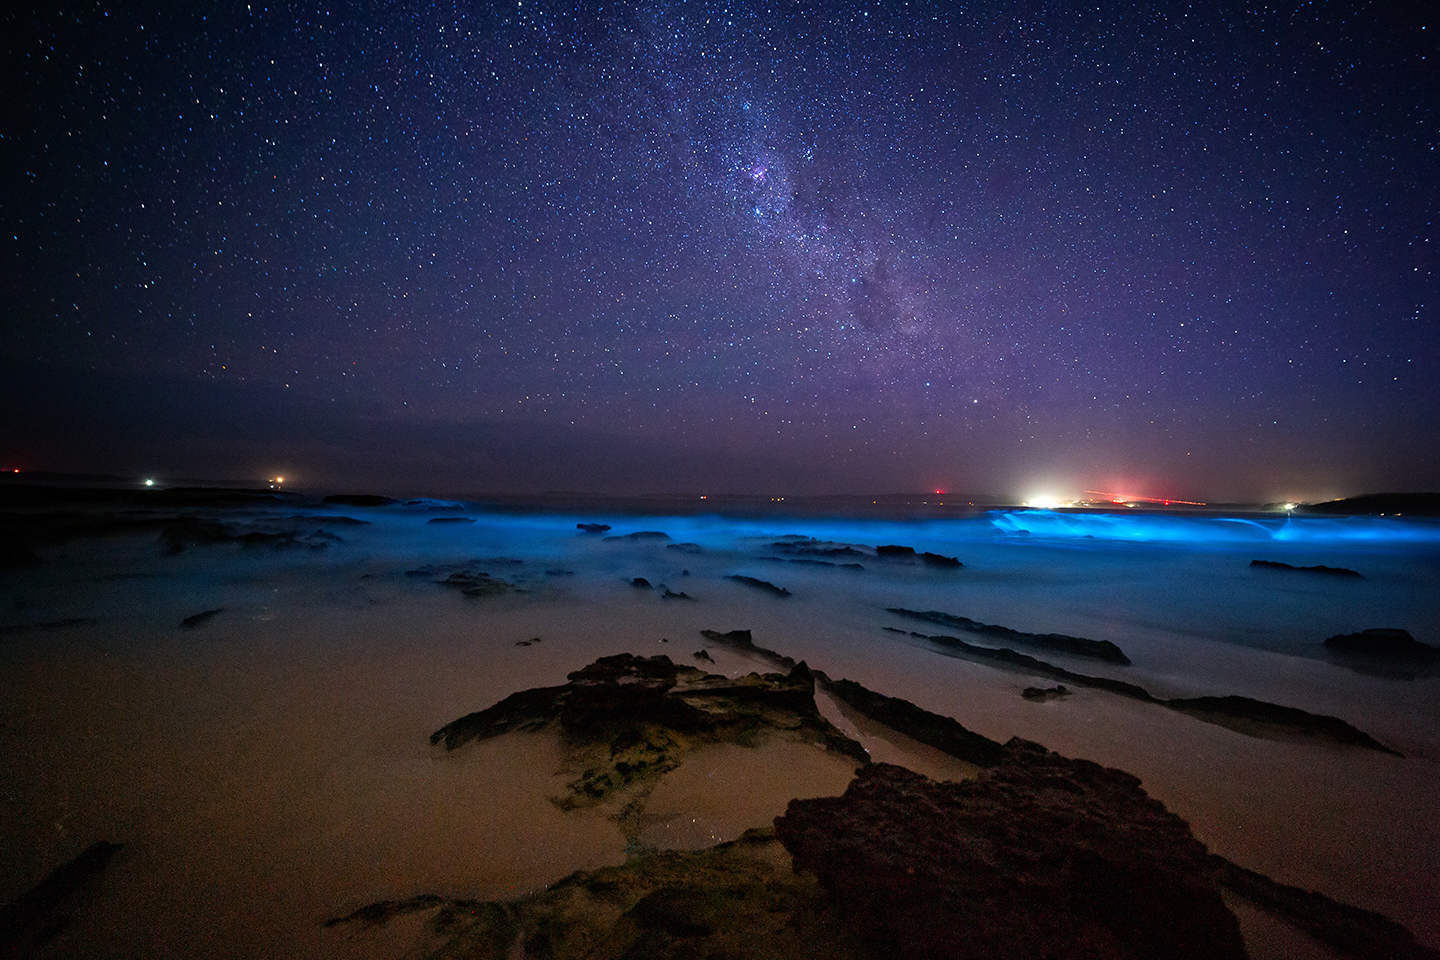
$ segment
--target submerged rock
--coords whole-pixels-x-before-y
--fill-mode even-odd
[[[786,674],[752,674],[734,679],[675,664],[667,656],[643,657],[624,654],[603,658],[569,675],[570,684],[521,691],[482,711],[461,718],[436,731],[429,739],[449,750],[508,732],[556,729],[564,739],[577,775],[557,803],[566,809],[604,802],[620,791],[647,784],[680,765],[686,753],[701,745],[728,742],[752,747],[773,734],[813,743],[862,763],[869,761],[864,749],[822,718],[814,701],[814,678],[803,662]]]
[[[663,540],[667,541],[672,539],[667,533],[660,531],[638,531],[625,535],[604,537],[605,542],[632,541],[644,541]]]
[[[1144,792],[1137,777],[1086,761],[1068,759],[1016,738],[1005,745],[1002,761],[973,780],[939,783],[900,767],[880,763],[861,769],[842,797],[792,801],[774,829],[799,868],[814,873],[838,906],[850,930],[880,956],[936,960],[1063,957],[1165,957],[1180,960],[1242,960],[1246,955],[1237,920],[1225,905],[1211,873],[1207,852],[1182,820]]]
[[[577,529],[585,533],[594,534],[600,534],[609,531],[612,525],[600,523],[576,523]]]

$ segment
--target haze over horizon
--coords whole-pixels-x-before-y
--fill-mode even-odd
[[[1433,12],[1356,4],[1241,11],[1054,5],[643,3],[592,8],[527,0],[503,4],[201,8],[141,2],[5,12],[5,316],[0,356],[0,469],[256,479],[285,474],[303,487],[455,495],[538,492],[854,494],[928,489],[1069,498],[1091,489],[1188,500],[1269,502],[1440,488],[1440,375],[1435,234],[1440,202],[1440,86]]]

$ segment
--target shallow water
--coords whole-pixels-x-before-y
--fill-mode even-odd
[[[1393,680],[1358,673],[1324,658],[1324,637],[1374,626],[1405,627],[1421,641],[1440,645],[1440,525],[1420,520],[1271,520],[1010,513],[925,522],[466,514],[476,524],[428,525],[440,503],[341,512],[372,524],[333,528],[344,540],[318,552],[201,546],[167,557],[148,536],[77,540],[0,581],[0,900],[9,900],[98,838],[126,842],[100,890],[51,950],[103,956],[302,956],[339,949],[318,922],[375,900],[427,892],[483,898],[516,896],[578,869],[623,860],[625,838],[604,810],[563,814],[545,799],[563,789],[559,745],[542,735],[507,737],[445,753],[427,742],[433,729],[519,689],[565,682],[566,674],[607,653],[662,654],[733,676],[766,666],[712,645],[715,666],[693,660],[705,630],[751,629],[757,643],[939,712],[997,740],[1017,735],[1133,772],[1213,849],[1241,864],[1390,915],[1440,946],[1440,901],[1431,874],[1440,854],[1440,679]],[[1259,739],[1092,689],[1040,704],[1018,694],[1042,680],[947,656],[926,641],[881,628],[945,632],[886,613],[888,606],[953,613],[1022,630],[1112,639],[1135,661],[1128,668],[1037,652],[1074,671],[1126,678],[1162,696],[1236,693],[1341,717],[1405,754],[1405,759],[1311,742]],[[786,744],[756,752],[758,791],[733,789],[749,750],[719,748],[683,767],[653,793],[643,840],[686,847],[726,838],[775,815],[786,796],[843,789],[844,763]],[[863,558],[864,571],[783,562],[770,545],[785,534],[863,545],[897,543],[962,559],[961,571]],[[964,775],[956,764],[823,703],[828,714],[882,759],[906,761],[932,775]],[[405,571],[471,560],[526,592],[475,599]],[[1363,581],[1250,570],[1252,558],[1356,568]],[[660,529],[699,553],[578,533],[576,521],[611,522],[610,536]],[[770,581],[793,592],[781,599],[725,578],[737,573]],[[694,598],[678,601],[630,584],[636,576]],[[219,607],[223,612],[190,630],[183,618]]]

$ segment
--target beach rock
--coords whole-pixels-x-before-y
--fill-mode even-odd
[[[1348,568],[1334,567],[1322,565],[1304,566],[1295,566],[1283,562],[1263,560],[1252,560],[1248,566],[1255,569],[1283,572],[1284,571],[1359,579],[1364,579],[1363,575],[1356,571]]]
[[[605,542],[636,541],[645,541],[668,540],[672,539],[668,534],[660,531],[638,531],[625,535],[604,537]]]
[[[406,956],[461,957],[495,960],[521,956],[542,960],[715,960],[870,960],[870,955],[845,926],[813,876],[792,870],[788,855],[769,830],[751,830],[738,839],[699,851],[659,851],[593,872],[579,871],[533,894],[502,904],[419,896],[406,901],[384,901],[327,922],[325,926],[383,924],[392,917],[434,911],[421,927],[423,943]]]
[[[1300,709],[1234,695],[1167,699],[1157,698],[1138,685],[1124,681],[1078,673],[1006,648],[981,647],[947,635],[927,635],[911,632],[911,636],[922,638],[937,645],[945,653],[978,662],[985,662],[1022,673],[1064,680],[1073,684],[1098,689],[1184,713],[1196,719],[1221,726],[1250,736],[1276,738],[1313,738],[1337,744],[1375,750],[1396,756],[1403,756],[1340,718],[1314,714]],[[885,630],[902,633],[892,627]]]
[[[939,783],[900,767],[877,763],[861,769],[842,797],[795,800],[775,822],[775,832],[801,870],[812,872],[835,901],[850,930],[879,956],[924,960],[1165,957],[1177,960],[1240,960],[1247,957],[1237,921],[1225,905],[1210,870],[1207,852],[1184,822],[1147,795],[1131,774],[1051,753],[1038,745],[1017,739],[1006,743],[1001,761],[974,780]]]
[[[445,586],[457,589],[465,596],[473,599],[499,596],[515,589],[515,583],[492,577],[486,572],[465,570],[452,573],[439,583]]]
[[[443,743],[448,750],[508,732],[556,729],[565,741],[576,776],[556,801],[564,810],[606,802],[615,795],[647,784],[680,765],[686,753],[704,744],[725,743],[755,745],[768,736],[782,736],[816,744],[862,763],[869,761],[863,747],[843,735],[821,716],[814,702],[814,677],[802,662],[785,674],[756,674],[734,679],[675,664],[666,656],[645,657],[623,654],[604,658],[570,674],[568,684],[519,692],[484,710],[459,718],[431,735],[431,744]]]
[[[768,581],[743,575],[735,574],[726,578],[769,593],[778,597],[788,597],[792,595],[789,590],[778,586]]]
[[[645,577],[636,577],[631,580],[631,585],[636,588],[648,590],[652,588],[652,584]]]
[[[702,648],[701,650],[695,652],[694,659],[714,664],[714,660],[708,651]]]
[[[912,547],[900,545],[879,545],[875,548],[877,556],[888,559],[914,559],[916,556],[916,551]]]
[[[609,531],[612,525],[600,523],[576,523],[577,529],[583,532],[591,534],[600,534]]]
[[[195,614],[183,618],[180,625],[182,629],[194,629],[212,619],[224,611],[224,608],[215,608]]]
[[[701,634],[712,643],[725,646],[742,653],[748,654],[765,660],[784,670],[791,670],[797,665],[797,661],[790,657],[754,643],[750,630],[736,630],[724,632],[709,630],[700,630]]]
[[[694,598],[684,592],[676,592],[667,587],[662,585],[662,591],[661,598],[668,600],[679,600],[694,601]]]
[[[968,618],[939,611],[915,611],[902,608],[887,608],[887,612],[906,617],[964,630],[971,633],[1017,645],[1050,650],[1127,666],[1132,662],[1115,643],[1108,641],[1101,641],[1054,633],[1038,634],[1019,631],[1000,625],[985,624]]]
[[[74,912],[88,893],[94,890],[112,859],[123,848],[122,844],[98,840],[73,859],[57,867],[38,884],[14,900],[0,907],[0,955],[19,958],[32,956],[71,923]]]
[[[1062,685],[1057,685],[1049,688],[1044,688],[1033,686],[1027,686],[1022,692],[1022,697],[1033,702],[1045,702],[1050,700],[1063,698],[1070,695],[1071,691]]]
[[[853,545],[793,536],[769,544],[770,549],[792,556],[815,558],[858,558],[868,556],[866,552]]]
[[[1440,662],[1440,648],[1419,642],[1406,630],[1395,628],[1370,628],[1357,633],[1331,636],[1324,641],[1324,645],[1331,651],[1348,655],[1404,664],[1430,664]]]
[[[833,680],[816,671],[824,690],[857,712],[874,721],[957,758],[982,767],[993,766],[1003,758],[1003,746],[997,742],[967,729],[953,718],[930,712],[906,700],[878,693],[848,679]]]
[[[927,565],[941,568],[956,569],[962,568],[963,564],[955,557],[949,557],[926,551],[920,555],[921,560]]]

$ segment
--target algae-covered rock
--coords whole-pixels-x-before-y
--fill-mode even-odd
[[[675,960],[700,957],[792,960],[866,960],[870,955],[845,925],[812,875],[795,872],[788,855],[769,830],[755,830],[734,841],[695,852],[664,851],[594,872],[577,872],[542,891],[506,904],[421,899],[366,908],[326,924],[363,924],[382,914],[432,909],[431,935],[442,919],[448,924],[443,942],[428,956],[496,960],[520,956],[550,960]]]
[[[752,674],[734,679],[673,663],[668,656],[642,657],[624,654],[601,659],[569,675],[570,684],[516,692],[488,709],[464,716],[433,733],[430,741],[452,750],[474,740],[482,740],[508,732],[554,729],[563,737],[576,775],[557,802],[564,809],[601,804],[622,791],[643,787],[679,765],[687,752],[706,744],[727,743],[753,746],[774,735],[816,744],[861,763],[869,761],[863,747],[845,736],[821,716],[814,702],[814,677],[802,662],[785,674]]]

